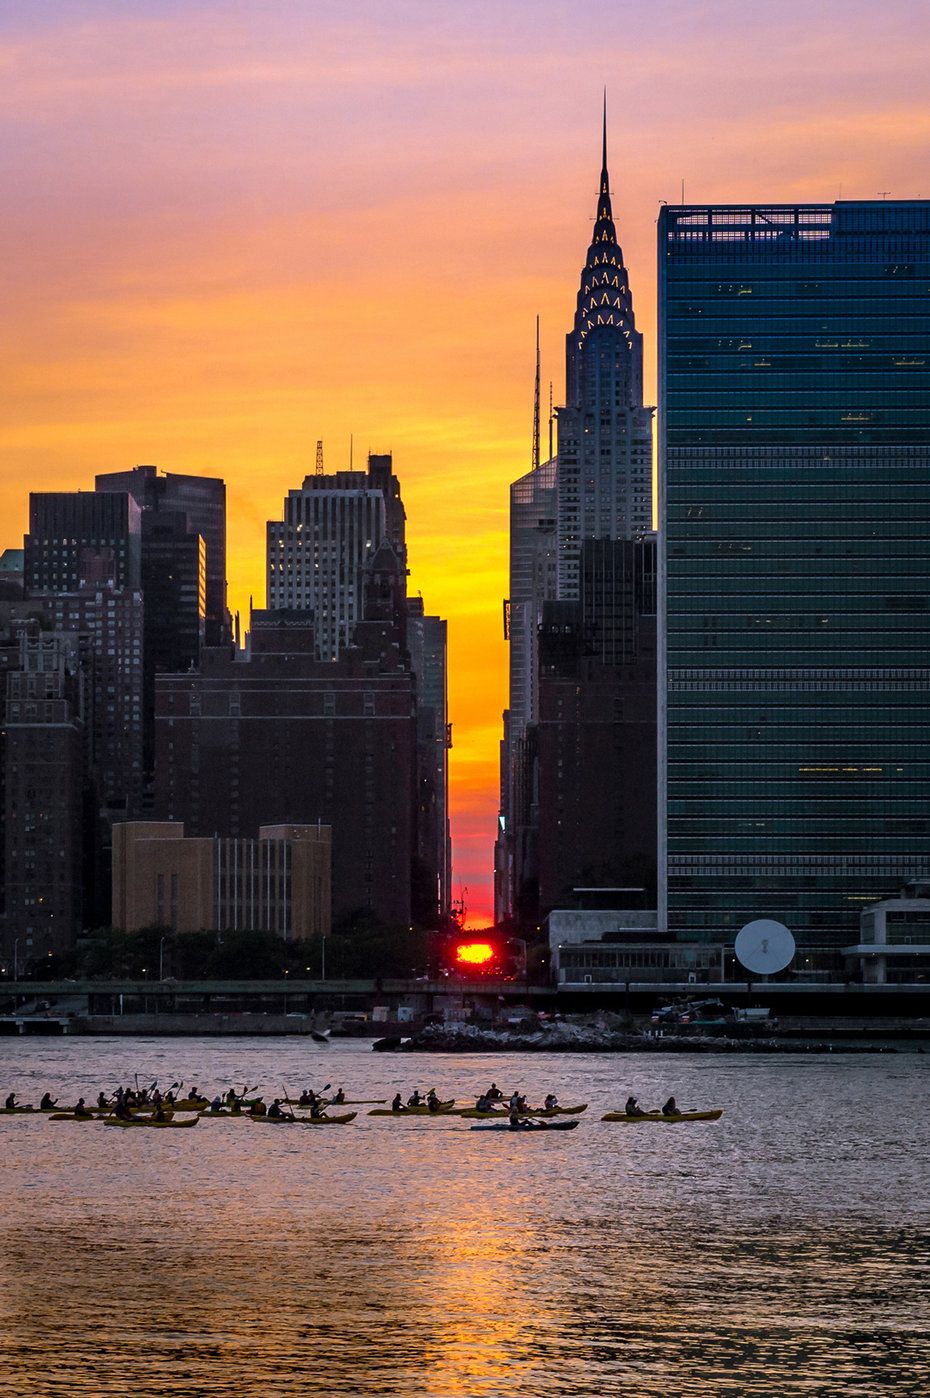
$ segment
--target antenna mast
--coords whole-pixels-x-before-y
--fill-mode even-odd
[[[538,469],[540,464],[540,319],[538,314],[536,320],[536,356],[534,406],[532,464],[534,470]]]
[[[553,455],[553,384],[550,380],[549,389],[549,411],[548,428],[549,450],[549,459],[551,462]]]
[[[322,439],[318,439],[316,445],[316,463],[315,472],[316,476],[321,476],[324,474],[323,453],[323,443]]]

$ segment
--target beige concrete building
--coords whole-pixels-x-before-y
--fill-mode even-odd
[[[260,827],[258,839],[214,838],[186,838],[182,822],[126,822],[113,827],[113,925],[128,932],[159,925],[180,933],[204,930],[257,930],[274,932],[286,940],[302,940],[328,936],[331,929],[331,827],[320,825],[272,825]]]

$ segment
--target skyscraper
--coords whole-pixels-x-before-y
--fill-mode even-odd
[[[165,522],[157,516],[175,516],[174,534],[200,535],[204,542],[202,607],[204,639],[207,645],[220,645],[229,638],[230,628],[226,600],[226,485],[220,478],[169,472],[160,475],[154,465],[139,465],[127,471],[98,474],[95,483],[96,493],[128,492],[143,511],[143,534],[158,538],[152,553],[161,552],[164,567]],[[164,612],[167,599],[160,599],[159,608]],[[154,567],[148,569],[150,591]],[[179,526],[178,517],[183,517],[187,526]],[[156,668],[165,668],[160,659]],[[143,537],[143,553],[147,539]]]
[[[423,889],[422,920],[448,918],[451,901],[451,846],[448,797],[448,751],[451,744],[448,704],[447,622],[439,617],[426,615],[422,598],[407,598],[407,644],[417,688],[416,699],[418,761],[417,855],[421,873],[429,886]]]
[[[82,810],[85,768],[83,742],[81,679],[77,637],[46,634],[35,624],[21,633],[19,667],[8,672],[4,724],[4,860],[3,905],[4,955],[21,970],[31,961],[70,951],[81,928],[83,907],[82,866],[85,850]]]
[[[930,202],[662,208],[659,222],[661,575],[666,620],[660,664],[661,915],[679,937],[712,940],[735,934],[746,920],[769,915],[786,923],[803,944],[828,948],[856,942],[860,908],[930,874],[930,324]]]
[[[390,456],[369,456],[369,471],[343,471],[306,477],[301,488],[290,491],[284,503],[284,520],[267,522],[267,608],[312,609],[318,659],[335,660],[350,643],[355,626],[363,616],[366,567],[385,539],[389,539],[404,567],[406,563],[403,507]]]
[[[558,598],[571,601],[580,595],[579,563],[584,538],[631,538],[651,526],[652,411],[643,405],[642,336],[636,328],[628,276],[613,219],[607,163],[607,135],[605,103],[601,173],[595,225],[581,277],[573,326],[566,338],[566,404],[558,410],[558,486],[557,490]]]
[[[642,336],[636,329],[629,280],[614,224],[608,172],[605,102],[601,170],[595,224],[580,281],[573,324],[566,338],[565,405],[557,410],[558,454],[541,464],[538,449],[539,370],[537,366],[534,468],[510,487],[510,595],[505,608],[505,628],[510,644],[510,699],[501,751],[501,803],[495,851],[495,906],[498,919],[513,915],[537,919],[540,889],[554,894],[570,867],[628,867],[638,861],[617,820],[601,822],[596,831],[600,849],[615,835],[620,840],[609,859],[579,854],[593,831],[587,825],[593,776],[588,770],[590,756],[542,773],[540,761],[556,760],[552,743],[542,743],[540,729],[540,636],[547,605],[563,602],[569,610],[558,613],[574,633],[578,656],[567,663],[575,687],[572,733],[587,734],[609,687],[612,714],[625,679],[635,686],[637,713],[643,708],[642,674],[594,672],[591,663],[580,663],[586,648],[583,614],[571,607],[613,593],[613,573],[597,580],[597,567],[614,568],[614,554],[589,551],[587,577],[582,577],[582,559],[588,540],[637,540],[651,527],[652,409],[643,405]],[[610,718],[596,778],[612,791],[624,784],[631,768],[610,736]],[[551,869],[541,867],[555,849],[573,852]],[[653,880],[655,860],[650,854],[641,880],[648,885]],[[562,662],[549,659],[550,691]],[[620,767],[604,766],[604,752],[613,753]],[[547,829],[546,853],[539,848],[541,826]],[[569,770],[578,778],[578,790],[570,790]],[[642,825],[634,843],[641,849]]]
[[[24,540],[25,588],[27,593],[74,592],[83,586],[95,559],[105,556],[110,560],[112,585],[117,588],[139,588],[141,578],[141,510],[126,491],[107,495],[77,491],[73,492],[32,492],[29,498],[29,531]]]

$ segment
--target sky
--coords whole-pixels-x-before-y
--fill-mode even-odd
[[[95,473],[145,463],[227,480],[231,606],[264,605],[264,525],[314,465],[316,439],[323,439],[326,470],[348,466],[350,434],[356,456],[392,450],[407,510],[411,590],[449,621],[454,877],[475,926],[490,917],[501,714],[506,704],[506,651],[500,618],[507,589],[507,485],[530,467],[535,315],[541,315],[544,393],[564,391],[564,346],[597,198],[602,90],[607,85],[613,203],[646,349],[648,401],[655,393],[655,221],[660,200],[693,202],[930,196],[930,13],[924,0],[739,0],[356,0],[107,0],[5,0],[0,10],[0,547],[21,547],[29,489],[91,488]]]

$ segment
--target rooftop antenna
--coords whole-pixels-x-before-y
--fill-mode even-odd
[[[323,443],[322,439],[318,439],[316,445],[316,463],[315,472],[316,476],[322,476],[324,473],[323,450]]]
[[[354,434],[350,434],[350,458],[349,469],[352,470],[353,468],[354,442],[353,435]]]
[[[549,459],[551,462],[553,455],[553,424],[554,420],[553,409],[553,384],[550,380],[549,389],[549,412],[548,429],[549,451]]]
[[[540,319],[537,313],[536,320],[536,357],[534,403],[532,462],[533,469],[538,470],[540,463]]]
[[[881,197],[883,202],[891,192],[887,190],[885,191],[878,191],[878,193]]]

